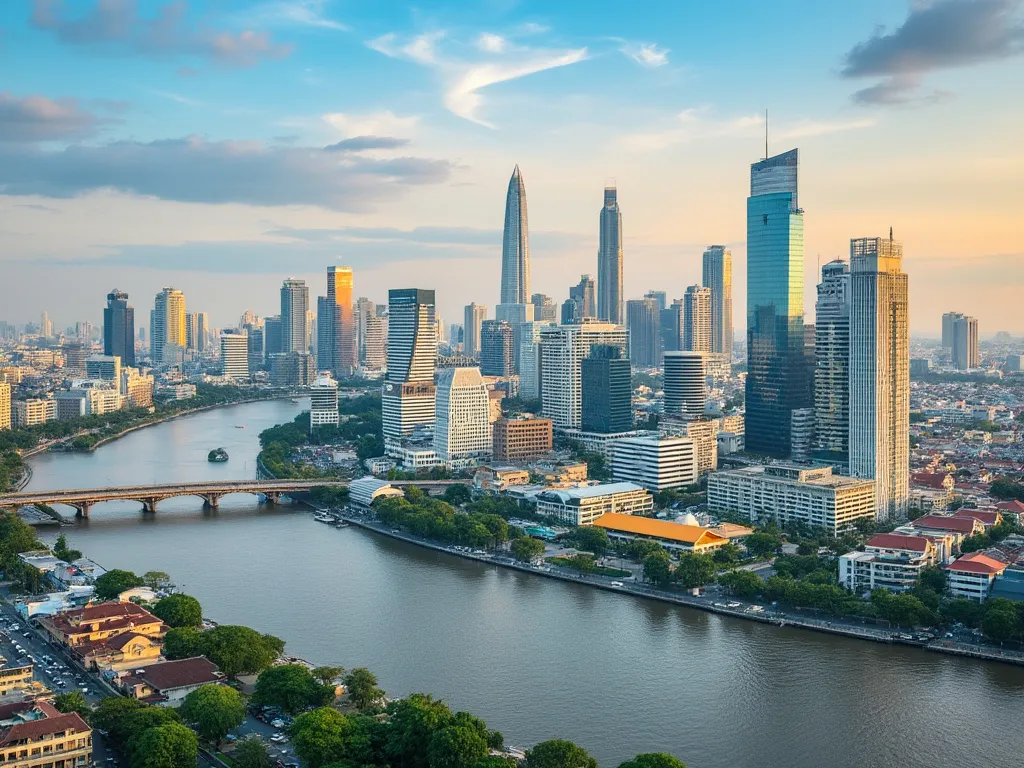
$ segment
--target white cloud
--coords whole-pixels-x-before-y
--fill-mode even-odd
[[[851,130],[872,127],[877,123],[874,119],[861,119],[848,121],[825,121],[803,120],[783,129],[777,134],[773,132],[773,136],[782,139],[795,139],[813,137]]]
[[[395,33],[389,33],[367,42],[368,47],[392,58],[405,59],[436,70],[441,75],[444,85],[443,102],[450,111],[460,117],[491,129],[497,126],[478,115],[484,99],[479,92],[488,86],[517,79],[547,70],[580,62],[587,58],[587,48],[556,51],[513,45],[505,38],[489,33],[482,33],[476,38],[475,47],[484,54],[484,59],[473,61],[442,55],[437,44],[445,37],[445,33],[438,31],[419,35],[403,42]]]
[[[323,115],[323,120],[341,133],[344,137],[349,138],[360,136],[385,136],[401,138],[409,138],[414,135],[419,121],[418,116],[397,116],[393,112],[387,110],[378,112],[360,115],[344,113],[331,113]]]
[[[349,31],[349,26],[323,15],[330,0],[279,0],[260,5],[245,15],[251,22],[261,26],[309,26],[340,31]]]
[[[620,51],[644,67],[655,68],[663,66],[669,62],[668,54],[670,50],[666,48],[661,48],[655,43],[636,43],[626,42],[621,46]]]
[[[545,32],[549,31],[550,27],[534,22],[528,22],[519,26],[518,29],[519,33],[525,35],[541,34]]]

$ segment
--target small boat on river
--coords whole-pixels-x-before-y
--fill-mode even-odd
[[[313,517],[314,520],[318,522],[329,523],[333,523],[337,520],[332,516],[328,514],[321,512],[317,512]]]
[[[219,447],[210,451],[208,455],[208,461],[212,463],[220,463],[227,462],[229,458],[227,451],[223,447]]]

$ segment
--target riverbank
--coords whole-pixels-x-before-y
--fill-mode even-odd
[[[565,573],[555,569],[539,567],[521,563],[510,558],[491,555],[480,555],[458,550],[404,533],[383,524],[348,514],[341,517],[348,523],[367,531],[450,555],[526,573],[576,584],[582,584],[604,590],[692,608],[729,617],[782,627],[791,627],[893,645],[908,645],[935,652],[1024,666],[1024,654],[943,640],[921,641],[904,632],[853,625],[836,620],[821,620],[765,607],[759,604],[729,599],[738,607],[732,608],[718,597],[704,593],[700,595],[687,595],[669,592],[638,583],[626,583],[598,576]]]

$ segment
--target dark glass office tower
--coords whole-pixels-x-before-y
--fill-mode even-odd
[[[104,354],[110,356],[117,356],[121,358],[123,367],[135,367],[135,345],[134,308],[127,304],[128,294],[115,289],[107,295],[107,305],[104,310]]]
[[[751,193],[747,201],[747,315],[748,371],[746,383],[745,441],[748,452],[788,458],[791,450],[791,410],[811,406],[808,364],[805,348],[803,294],[803,212],[798,203],[798,149],[756,162],[751,167]]]
[[[608,434],[631,430],[633,426],[631,395],[630,360],[623,356],[620,347],[608,345],[596,345],[591,347],[589,356],[581,361],[581,426],[583,431]]]

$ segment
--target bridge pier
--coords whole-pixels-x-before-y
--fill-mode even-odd
[[[276,505],[280,503],[281,492],[268,492],[265,494],[267,501],[267,503],[271,505]]]
[[[215,509],[219,509],[219,500],[222,494],[212,493],[208,494],[203,494],[204,504],[207,508]]]
[[[84,518],[88,519],[89,515],[89,511],[92,503],[90,502],[83,502],[72,505],[76,508],[76,518]]]
[[[143,509],[141,510],[145,513],[155,513],[157,505],[158,499],[154,497],[146,499],[142,499]]]

